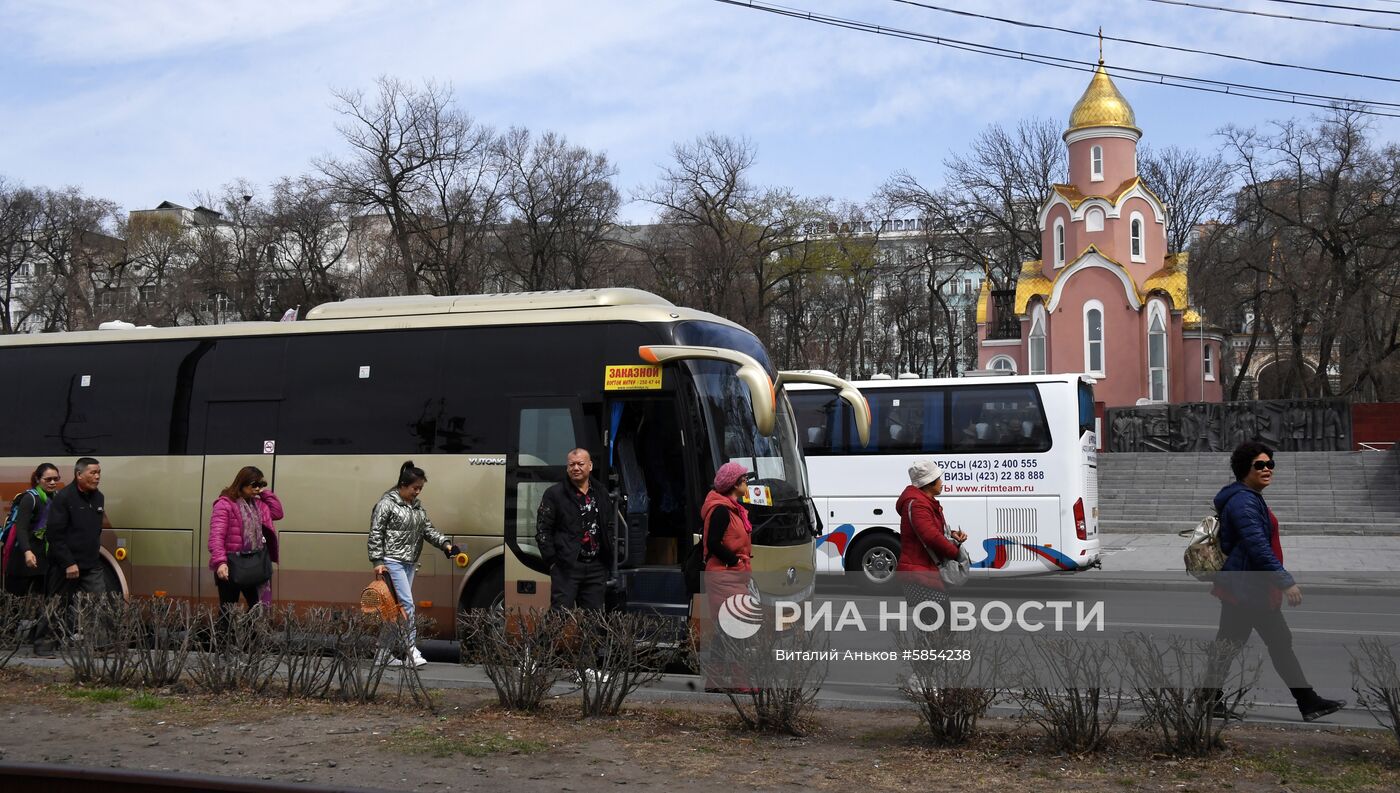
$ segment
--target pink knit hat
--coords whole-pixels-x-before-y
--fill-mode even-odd
[[[715,476],[713,488],[717,493],[727,493],[734,488],[739,481],[749,473],[748,469],[736,462],[729,462],[721,466]]]

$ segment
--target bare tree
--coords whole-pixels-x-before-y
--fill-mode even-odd
[[[310,307],[325,302],[341,300],[347,293],[349,275],[345,271],[345,257],[350,237],[349,220],[327,187],[307,176],[297,179],[283,178],[273,185],[271,199],[265,211],[270,233],[271,270],[277,275],[276,293],[272,296],[277,308],[296,306]]]
[[[79,188],[70,187],[60,191],[38,190],[39,210],[30,236],[31,252],[44,267],[18,292],[23,314],[13,318],[16,327],[32,322],[34,329],[45,331],[91,329],[98,321],[97,301],[100,291],[113,281],[124,261],[121,243],[112,233],[120,221],[114,202],[85,195]]]
[[[36,192],[0,178],[0,280],[0,329],[0,333],[13,333],[17,328],[12,315],[14,308],[12,302],[20,285],[34,270],[38,263],[34,253],[33,237],[41,209],[41,200]]]
[[[1207,218],[1219,215],[1229,195],[1232,181],[1231,169],[1218,154],[1206,154],[1174,146],[1158,150],[1144,146],[1138,150],[1138,172],[1148,186],[1166,205],[1168,211],[1167,226],[1167,251],[1186,251],[1192,243],[1199,227]]]
[[[603,154],[568,144],[563,137],[548,131],[535,140],[526,129],[514,128],[504,136],[500,149],[504,179],[503,193],[509,217],[497,232],[502,259],[510,279],[527,291],[557,288],[584,288],[594,284],[597,269],[603,264],[622,198],[612,182],[617,170]]]
[[[485,242],[491,226],[499,221],[501,203],[496,134],[454,107],[452,90],[430,82],[417,89],[393,78],[381,77],[372,97],[361,91],[337,91],[337,110],[345,120],[338,128],[351,151],[348,157],[323,159],[317,163],[337,197],[356,213],[382,215],[388,226],[403,291],[412,294],[429,289],[444,294],[479,291],[489,280]]]

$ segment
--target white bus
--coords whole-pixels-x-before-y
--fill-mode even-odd
[[[896,498],[908,483],[907,469],[916,458],[931,457],[944,469],[945,491],[940,498],[949,526],[966,531],[974,576],[1013,575],[1082,570],[1099,565],[1097,473],[1093,380],[1078,374],[984,378],[883,380],[855,382],[871,409],[868,445],[854,438],[851,410],[830,391],[788,386],[808,466],[813,495],[825,526],[817,548],[818,572],[861,571],[871,582],[884,583],[893,575],[900,547]]]

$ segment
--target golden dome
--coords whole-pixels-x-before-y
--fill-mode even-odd
[[[1140,133],[1136,125],[1134,112],[1129,104],[1111,80],[1101,60],[1088,86],[1070,113],[1068,132],[1091,127],[1113,127],[1128,128]]]

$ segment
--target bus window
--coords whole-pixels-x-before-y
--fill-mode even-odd
[[[794,410],[800,441],[805,455],[814,456],[844,451],[839,431],[843,421],[843,403],[839,397],[827,391],[788,391],[788,397]]]
[[[960,451],[991,452],[1038,452],[1048,450],[1051,445],[1048,424],[1034,384],[957,389],[952,391],[950,406],[954,447]]]
[[[872,389],[865,392],[872,411],[871,444],[864,449],[852,443],[851,453],[895,454],[936,453],[944,451],[945,444],[943,420],[945,397],[941,389]],[[846,424],[848,437],[854,437],[853,425],[848,417]]]
[[[1096,414],[1094,401],[1093,386],[1089,383],[1081,381],[1078,385],[1080,436],[1095,431],[1096,419]]]

